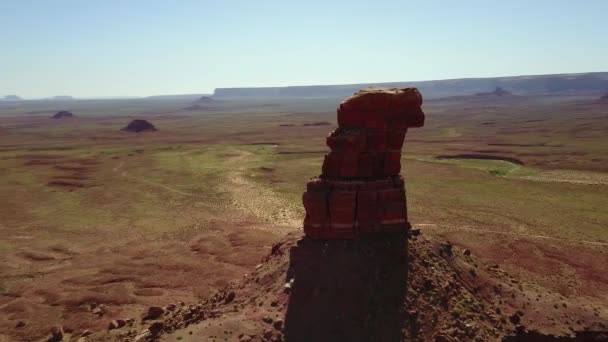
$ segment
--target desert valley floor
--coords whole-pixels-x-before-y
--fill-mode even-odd
[[[0,108],[0,341],[46,341],[52,326],[62,325],[67,340],[76,341],[89,329],[92,334],[86,340],[133,340],[149,323],[140,320],[149,307],[200,303],[208,316],[167,329],[159,338],[167,340],[200,341],[279,340],[290,333],[263,320],[285,320],[286,301],[282,292],[288,265],[288,247],[301,237],[303,212],[301,197],[308,179],[319,174],[326,148],[325,137],[336,125],[335,109],[340,99],[307,99],[303,100],[219,101],[202,107],[178,100],[143,100],[31,101]],[[425,127],[407,132],[402,160],[411,223],[421,235],[413,238],[410,253],[418,258],[438,253],[432,270],[464,273],[457,294],[464,306],[446,308],[437,315],[470,321],[480,329],[466,340],[502,338],[498,333],[513,332],[520,326],[547,334],[566,335],[591,327],[608,330],[608,110],[608,105],[585,97],[534,97],[428,100],[423,107],[428,118]],[[434,275],[418,260],[410,271],[412,289],[424,288],[426,279],[450,281],[444,273]],[[135,133],[120,130],[136,117],[150,121],[159,131]],[[418,290],[410,305],[429,305],[431,300]],[[119,329],[107,330],[110,323],[118,319],[135,319]],[[434,340],[423,324],[417,327],[417,339]],[[76,115],[72,118],[51,119],[55,112],[68,109]],[[474,296],[495,298],[494,307]],[[445,341],[450,341],[451,327],[444,327]],[[491,294],[499,282],[505,293]],[[466,316],[472,306],[477,310],[475,316]],[[402,333],[412,337],[412,327]],[[234,288],[231,300],[224,298]],[[438,250],[455,256],[452,260]],[[275,329],[265,337],[268,327]]]

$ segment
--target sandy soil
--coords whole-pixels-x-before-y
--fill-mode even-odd
[[[236,208],[244,212],[250,213],[263,222],[266,222],[276,227],[275,230],[280,233],[296,230],[300,227],[303,219],[294,207],[283,200],[269,188],[253,182],[247,179],[245,175],[246,169],[238,164],[245,159],[253,155],[248,151],[236,150],[236,155],[228,158],[227,163],[230,167],[231,171],[227,172],[226,177],[226,182],[222,183],[221,189],[230,194],[231,204]]]

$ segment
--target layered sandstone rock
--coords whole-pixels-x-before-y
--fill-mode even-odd
[[[421,127],[424,123],[424,114],[421,109],[422,97],[416,88],[404,89],[373,89],[363,90],[343,101],[338,110],[338,128],[328,135],[327,144],[331,151],[325,157],[322,169],[322,175],[309,181],[303,199],[306,215],[303,228],[308,237],[320,239],[350,239],[359,234],[406,231],[409,227],[403,178],[399,175],[401,168],[401,150],[407,129],[411,127]]]

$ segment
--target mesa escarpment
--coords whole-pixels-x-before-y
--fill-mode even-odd
[[[401,150],[407,129],[411,127],[421,127],[424,123],[424,114],[421,109],[422,97],[416,88],[405,89],[363,90],[343,101],[338,110],[338,127],[325,139],[331,151],[325,156],[321,175],[308,182],[303,198],[306,215],[304,223],[304,231],[308,237],[327,239],[353,238],[360,234],[388,232],[405,232],[408,228],[404,181],[399,174],[401,169]]]
[[[369,86],[386,88],[397,87],[415,87],[425,94],[426,99],[456,96],[466,96],[477,93],[486,92],[493,87],[500,86],[520,95],[545,94],[584,93],[590,94],[605,90],[608,86],[608,73],[604,72],[572,74],[536,75],[484,78],[471,78],[404,82],[347,84],[335,85],[239,88],[216,88],[212,97],[219,99],[237,98],[241,99],[250,98],[261,98],[265,99],[278,98],[342,98],[356,92],[360,89]]]

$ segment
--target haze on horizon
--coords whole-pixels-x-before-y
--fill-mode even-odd
[[[218,87],[249,87],[403,81],[538,74],[608,71],[608,23],[605,19],[608,1],[590,0],[577,2],[540,0],[532,3],[522,0],[506,2],[468,1],[430,1],[423,3],[392,0],[381,3],[369,1],[314,1],[302,2],[273,0],[263,1],[122,1],[86,2],[73,0],[34,2],[6,0],[0,2],[0,40],[4,49],[0,56],[0,95],[15,94],[28,99],[64,95],[80,97],[116,96],[141,96],[165,94],[209,93]]]

